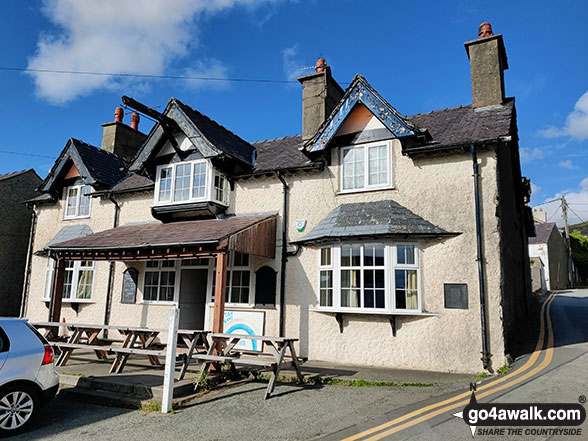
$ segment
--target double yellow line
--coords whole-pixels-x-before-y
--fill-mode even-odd
[[[518,369],[504,376],[498,378],[479,387],[476,393],[476,398],[482,398],[496,393],[502,390],[507,389],[531,377],[546,368],[552,360],[554,339],[550,313],[551,305],[557,294],[553,292],[543,304],[540,319],[540,332],[535,350],[525,364]],[[443,401],[421,408],[385,423],[344,439],[343,441],[361,440],[366,441],[376,441],[430,419],[441,414],[463,407],[469,403],[470,395],[469,391]],[[545,357],[537,366],[533,367],[543,353]],[[546,327],[547,329],[547,344],[545,341]]]

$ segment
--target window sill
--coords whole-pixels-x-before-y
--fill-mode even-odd
[[[323,308],[317,307],[315,308],[311,308],[310,311],[314,312],[330,314],[352,314],[371,315],[394,316],[418,316],[429,317],[438,316],[441,314],[435,313],[431,313],[419,311],[396,311],[372,310],[365,310],[351,309],[341,308],[337,309],[333,308]]]
[[[371,188],[367,189],[347,190],[340,190],[334,195],[338,196],[354,194],[369,193],[378,191],[391,190],[396,190],[396,186],[387,186],[385,187]]]
[[[97,303],[91,299],[62,299],[62,303],[88,303],[86,304]]]
[[[146,305],[151,305],[170,306],[179,306],[178,302],[170,301],[140,301],[142,302],[137,302],[133,304]]]
[[[243,304],[225,304],[225,310],[275,310],[277,309],[275,305],[263,305]],[[212,301],[206,305],[209,307],[214,307],[214,303]]]
[[[87,216],[83,216],[69,217],[64,217],[63,220],[66,221],[73,220],[88,219],[92,216],[88,215]]]

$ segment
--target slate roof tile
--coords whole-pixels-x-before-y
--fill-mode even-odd
[[[91,176],[99,183],[109,187],[119,182],[129,174],[125,169],[126,162],[114,154],[101,149],[71,137],[72,144],[77,150],[83,162]]]
[[[331,239],[366,237],[369,236],[419,235],[424,236],[437,236],[454,234],[434,225],[396,202],[390,200],[365,203],[353,203],[340,205],[328,214],[319,224],[300,240],[296,243],[310,243],[324,241]]]
[[[214,146],[224,152],[243,161],[247,164],[252,164],[253,154],[254,150],[253,146],[217,122],[207,116],[176,99],[175,100],[188,118],[195,124],[205,138]]]
[[[552,222],[547,223],[535,224],[535,237],[529,237],[527,242],[531,245],[540,244],[546,244],[551,234],[553,229],[556,228],[556,224]]]

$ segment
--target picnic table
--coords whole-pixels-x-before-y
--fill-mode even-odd
[[[304,380],[300,368],[300,364],[295,351],[294,342],[299,340],[295,338],[275,337],[258,335],[213,333],[209,333],[209,350],[204,354],[197,354],[193,357],[202,362],[199,379],[196,388],[213,363],[228,363],[232,371],[236,370],[236,365],[260,368],[271,368],[272,374],[263,399],[268,399],[274,390],[280,370],[290,363],[285,361],[288,351],[291,365],[294,369],[299,383]],[[235,347],[241,340],[257,340],[270,352],[260,351],[244,351]]]
[[[160,365],[158,357],[166,357],[166,349],[154,349],[154,343],[161,332],[167,332],[167,330],[138,327],[50,322],[32,323],[37,329],[46,329],[45,336],[53,346],[58,347],[61,353],[55,364],[60,367],[66,364],[74,350],[94,350],[99,360],[107,360],[110,353],[116,354],[111,368],[109,373],[121,374],[130,356],[135,355],[145,356],[151,365],[156,366]],[[181,362],[180,379],[184,377],[191,359],[199,343],[203,345],[206,352],[209,348],[207,338],[208,331],[198,330],[178,330],[178,338],[187,347],[177,355]],[[98,335],[105,330],[116,330],[123,336],[123,346],[107,345],[98,345]],[[71,332],[66,342],[53,340],[58,337],[56,331],[60,327],[66,327]]]

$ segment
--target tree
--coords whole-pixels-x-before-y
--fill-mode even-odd
[[[572,257],[581,281],[584,285],[588,280],[588,238],[580,233],[579,231],[575,231],[570,234],[570,238],[572,253]]]

